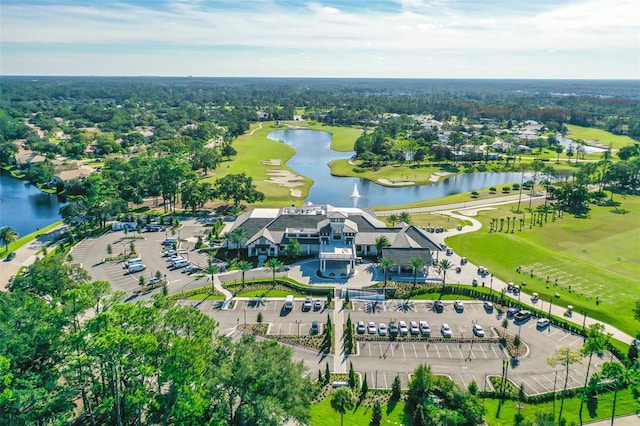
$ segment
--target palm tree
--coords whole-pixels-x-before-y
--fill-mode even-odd
[[[0,242],[5,245],[5,252],[8,252],[9,244],[18,240],[19,236],[18,232],[13,228],[9,226],[2,226],[0,229]]]
[[[582,352],[579,350],[574,350],[570,347],[565,345],[560,347],[555,354],[547,358],[547,363],[552,367],[556,367],[557,365],[561,365],[565,366],[565,381],[561,396],[561,402],[558,420],[559,423],[562,418],[563,407],[569,376],[569,370],[571,365],[577,362],[581,362],[583,358]]]
[[[618,389],[630,383],[637,383],[637,381],[640,377],[635,377],[640,375],[636,369],[628,369],[625,365],[618,362],[605,362],[600,373],[599,374],[602,379],[607,379],[612,382],[614,389],[614,395],[612,404],[611,425],[614,425],[615,414],[617,399]]]
[[[424,267],[424,263],[422,259],[418,258],[414,258],[410,259],[410,264],[413,270],[413,287],[411,291],[412,293],[415,288],[417,284],[417,274],[418,270],[423,268]]]
[[[443,275],[443,288],[444,288],[446,281],[446,275],[447,271],[451,269],[454,265],[447,259],[442,259],[438,264],[438,265],[442,271]]]
[[[240,270],[242,274],[242,288],[246,287],[245,286],[245,272],[248,270],[253,268],[253,263],[249,261],[245,260],[240,260],[236,265]]]
[[[240,256],[240,251],[242,243],[248,236],[247,231],[242,227],[238,227],[232,231],[225,234],[225,238],[235,245],[237,249],[237,258],[241,257]]]
[[[382,235],[384,236],[380,236],[375,239],[375,246],[377,251],[377,255],[378,259],[380,259],[382,250],[382,248],[390,245],[390,243],[386,236]]]
[[[336,390],[333,394],[331,400],[331,405],[333,409],[341,415],[341,425],[344,425],[343,418],[347,410],[351,410],[355,407],[356,399],[351,390],[347,387],[343,387]]]
[[[407,212],[401,212],[399,216],[399,220],[407,224],[411,224],[411,217],[409,213]]]
[[[582,351],[584,355],[588,354],[589,358],[586,374],[585,376],[584,389],[581,395],[581,399],[579,413],[580,424],[583,425],[582,414],[585,392],[588,384],[590,367],[591,366],[593,354],[602,352],[606,347],[611,334],[605,334],[605,328],[602,324],[596,323],[589,326],[584,344],[583,343]]]
[[[395,214],[391,214],[388,218],[387,221],[390,222],[392,227],[396,225],[394,224],[396,223],[400,220],[399,216]]]
[[[284,263],[280,260],[276,258],[269,258],[264,264],[267,269],[272,272],[272,275],[273,285],[275,285],[275,273],[284,267]]]
[[[384,283],[386,288],[387,283],[388,273],[388,272],[395,264],[395,263],[392,259],[388,258],[385,258],[381,259],[380,264],[384,272],[384,276],[385,278]]]
[[[208,265],[205,271],[206,272],[211,275],[212,295],[215,290],[214,283],[214,275],[219,272],[219,267],[215,264],[213,263],[212,259],[208,259]]]

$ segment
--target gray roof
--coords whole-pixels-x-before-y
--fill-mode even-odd
[[[392,259],[396,265],[406,266],[410,266],[412,258],[418,258],[422,260],[423,264],[427,266],[431,264],[431,258],[430,251],[420,248],[407,248],[385,247],[382,250],[382,257]]]

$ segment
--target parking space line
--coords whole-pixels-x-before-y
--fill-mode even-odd
[[[568,345],[572,346],[577,343],[581,343],[585,340],[582,338],[578,338],[571,343]]]
[[[416,349],[415,344],[412,344],[412,346],[414,350],[415,357],[418,358],[417,350]]]
[[[483,345],[479,345],[479,347],[484,356],[485,359],[487,359],[487,355],[484,350],[482,346]]]
[[[403,357],[407,358],[406,357],[406,353],[404,348],[405,346],[403,343],[401,346],[403,354]]]
[[[384,382],[384,388],[388,388],[388,382],[387,384],[386,374],[383,374]]]
[[[425,357],[428,358],[429,358],[428,347],[426,343],[422,344],[424,345],[425,351]]]
[[[562,331],[559,329],[555,329],[553,332],[548,334],[550,336],[552,336]]]
[[[389,347],[391,350],[392,357],[395,357],[395,354],[393,348],[393,346],[390,342]]]
[[[460,358],[464,358],[464,356],[461,349],[461,344],[459,344],[458,347],[457,347],[460,354]]]
[[[434,348],[435,348],[438,355],[438,358],[441,358],[438,348],[438,345],[436,344],[434,344]]]
[[[492,344],[491,348],[493,352],[495,357],[497,358],[495,359],[500,359],[500,356],[496,353],[495,348]]]
[[[465,382],[464,377],[461,373],[460,376],[460,377],[463,384],[463,388],[466,389],[468,387],[466,381]]]
[[[558,340],[561,341],[570,336],[572,335],[570,333],[566,333],[564,337],[563,335],[563,337]]]
[[[448,343],[446,346],[447,350],[449,353],[449,358],[452,358],[451,352]]]
[[[529,376],[534,380],[543,388],[545,392],[549,391],[549,388],[541,382],[534,376]]]

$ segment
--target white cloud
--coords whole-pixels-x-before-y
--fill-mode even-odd
[[[138,56],[149,58],[150,63],[158,60],[154,52],[162,49],[183,54],[185,63],[202,64],[202,59],[195,57],[208,49],[215,55],[224,48],[224,55],[242,62],[247,51],[262,59],[289,54],[287,50],[320,52],[328,58],[344,58],[343,63],[330,65],[352,73],[348,59],[360,64],[380,64],[379,57],[401,58],[405,61],[416,61],[417,57],[426,53],[450,62],[450,69],[455,70],[466,64],[452,60],[452,53],[469,58],[470,52],[477,54],[476,62],[484,57],[531,54],[552,50],[559,52],[583,52],[596,63],[601,52],[626,50],[638,52],[638,18],[631,0],[579,0],[572,3],[545,6],[545,1],[525,9],[517,8],[513,3],[481,2],[472,5],[468,2],[428,0],[400,0],[396,12],[374,10],[370,8],[350,9],[327,6],[318,1],[302,4],[298,7],[287,7],[268,1],[241,8],[211,7],[225,3],[193,2],[175,2],[165,9],[152,9],[153,2],[139,3],[148,7],[117,3],[97,2],[94,6],[41,4],[26,6],[15,4],[1,6],[2,18],[1,40],[3,44],[24,45],[26,54],[31,47],[52,45],[61,50],[68,44],[68,54],[80,57],[81,45],[90,45],[99,51],[102,44],[110,52],[126,45],[126,51],[139,50]],[[22,68],[17,55],[3,53],[3,70]],[[633,79],[634,61],[633,57],[619,60],[625,72]],[[480,70],[494,66],[495,74],[504,72],[494,64],[474,64]],[[635,78],[639,76],[637,56],[635,62]],[[389,64],[389,71],[397,71],[396,65]],[[285,69],[284,65],[269,63],[277,68]],[[444,70],[448,64],[439,64]],[[199,74],[195,70],[186,74]]]

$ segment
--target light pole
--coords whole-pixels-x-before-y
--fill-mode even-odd
[[[492,295],[492,286],[493,280],[493,276],[491,273],[490,278],[490,289]]]
[[[247,326],[246,315],[246,308],[245,306],[243,314],[244,316],[244,325],[245,331]]]

